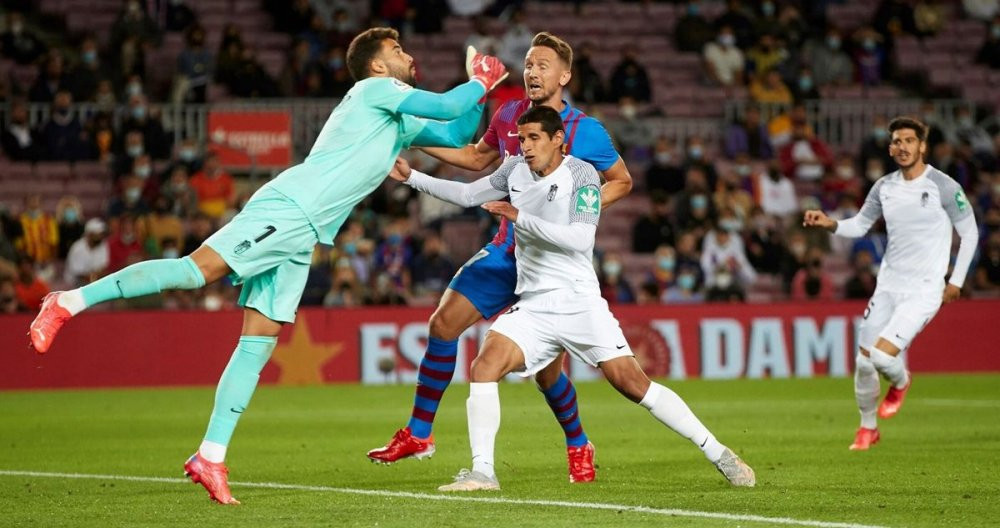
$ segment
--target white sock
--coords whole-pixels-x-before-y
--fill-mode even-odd
[[[895,388],[900,389],[906,386],[908,379],[904,363],[899,356],[893,356],[874,347],[870,349],[870,359],[874,366]]]
[[[498,383],[494,382],[479,383],[473,382],[470,386],[470,395],[467,401],[467,412],[470,442],[473,464],[472,470],[480,472],[490,477],[495,477],[494,461],[495,439],[499,429],[500,421],[500,405],[498,389]]]
[[[690,440],[702,450],[708,460],[714,463],[720,459],[725,448],[698,419],[683,400],[674,392],[668,388],[657,383],[653,382],[639,404],[645,408],[658,420],[682,436]]]
[[[227,446],[206,440],[201,443],[198,451],[202,458],[210,462],[216,463],[220,463],[224,461],[226,456]]]
[[[880,390],[880,380],[875,367],[870,359],[858,352],[855,360],[856,364],[854,381],[855,395],[861,418],[860,426],[871,430],[877,428],[876,412]]]
[[[87,307],[80,289],[75,289],[63,292],[57,297],[57,304],[68,311],[72,315],[74,316],[86,309]]]

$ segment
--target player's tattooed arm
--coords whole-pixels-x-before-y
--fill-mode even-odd
[[[603,209],[631,193],[633,183],[631,175],[623,160],[619,158],[616,163],[602,173],[606,182],[601,186],[601,204]]]

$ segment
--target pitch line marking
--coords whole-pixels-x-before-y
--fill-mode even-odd
[[[234,481],[229,484],[234,487],[337,493],[394,498],[515,505],[618,511],[656,515],[713,519],[823,528],[886,528],[881,526],[850,523],[795,519],[791,518],[678,509],[645,507],[641,506],[606,503],[590,503],[563,501],[502,498],[498,497],[479,497],[334,487],[263,482],[242,482]],[[190,484],[190,480],[183,478],[151,477],[138,476],[48,472],[9,470],[0,470],[0,476],[15,476],[70,479],[115,480],[120,481],[181,484]]]

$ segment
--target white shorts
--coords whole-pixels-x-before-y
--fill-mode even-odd
[[[876,291],[864,312],[864,318],[859,329],[859,346],[870,350],[880,338],[884,338],[902,351],[906,350],[918,333],[927,325],[937,312],[942,302],[942,292],[925,292],[905,293]]]
[[[525,377],[532,376],[550,364],[565,349],[578,359],[595,368],[602,362],[621,357],[634,355],[624,336],[619,324],[603,298],[558,292],[544,294],[531,298],[523,298],[509,309],[494,322],[490,329],[511,339],[522,351],[525,361],[523,369],[514,372]]]

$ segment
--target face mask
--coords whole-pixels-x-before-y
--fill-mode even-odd
[[[702,195],[696,195],[691,197],[690,202],[692,209],[703,209],[707,207],[708,201],[706,196]]]
[[[730,34],[723,34],[718,37],[718,42],[722,45],[728,47],[734,46],[736,41],[734,36]]]
[[[663,165],[667,165],[672,161],[672,156],[670,152],[661,152],[656,154],[655,155],[655,159],[658,164]]]
[[[92,64],[96,62],[97,56],[96,52],[92,50],[88,50],[81,54],[81,59],[84,63],[88,64]]]
[[[674,257],[668,256],[664,256],[657,259],[657,266],[660,270],[667,271],[672,271],[675,267],[675,261]]]
[[[691,16],[697,16],[699,12],[699,6],[696,4],[692,4],[687,7],[687,13]]]
[[[622,263],[615,261],[608,261],[603,264],[602,268],[606,276],[616,277],[620,275],[622,268]]]
[[[865,50],[870,51],[874,51],[876,48],[876,43],[873,39],[867,38],[863,40],[862,45]]]
[[[727,273],[720,273],[716,275],[715,285],[721,289],[729,288],[732,284],[732,278],[731,274]]]
[[[811,77],[805,76],[799,78],[798,83],[799,87],[801,91],[810,91],[813,87],[813,81]]]
[[[845,180],[851,180],[854,176],[854,172],[852,167],[848,166],[841,166],[837,168],[837,173],[839,177]]]
[[[137,83],[129,83],[126,88],[126,93],[130,96],[142,94],[143,89],[141,84]]]
[[[141,188],[136,187],[132,187],[127,189],[125,193],[125,198],[126,202],[130,203],[134,203],[138,201],[141,196]]]
[[[342,68],[344,64],[344,60],[339,57],[334,57],[328,61],[328,64],[331,69],[338,70]]]
[[[141,120],[145,118],[147,111],[145,106],[137,106],[132,108],[131,112],[133,117],[136,119]]]
[[[696,145],[690,147],[688,152],[689,152],[690,157],[697,160],[701,158],[703,153],[701,146]]]
[[[773,16],[775,12],[775,7],[773,3],[769,2],[765,2],[765,3],[761,5],[761,11],[764,16],[769,17]]]
[[[834,50],[838,50],[841,44],[840,38],[836,36],[828,36],[827,39],[827,44],[830,49]]]
[[[188,148],[184,148],[179,151],[179,155],[180,159],[186,162],[190,162],[195,160],[196,156],[196,152],[192,149]]]
[[[142,179],[145,179],[149,177],[151,173],[151,167],[148,165],[140,165],[142,166],[135,167],[134,171],[136,176]]]
[[[64,210],[63,219],[68,223],[76,223],[79,219],[79,214],[77,210],[72,208]]]
[[[132,145],[127,147],[126,151],[129,156],[134,158],[139,156],[143,154],[143,150],[144,150],[142,145]]]
[[[745,177],[751,174],[751,167],[745,164],[741,164],[736,167],[736,173],[742,177]],[[735,183],[733,186],[735,187]]]
[[[620,110],[620,114],[625,118],[630,120],[635,118],[637,112],[634,106],[628,105],[630,106],[623,106]]]
[[[720,227],[724,230],[731,233],[739,231],[742,227],[742,223],[736,219],[724,219],[719,222]]]
[[[694,289],[695,285],[695,276],[688,274],[684,274],[679,276],[677,280],[677,284],[680,289],[689,291]]]
[[[387,237],[387,243],[394,246],[399,245],[402,241],[402,236],[398,234],[392,234]]]
[[[873,129],[872,133],[875,139],[881,142],[888,138],[888,131],[883,128],[880,127]]]
[[[167,259],[177,259],[180,255],[178,249],[174,248],[163,249],[162,258]]]

